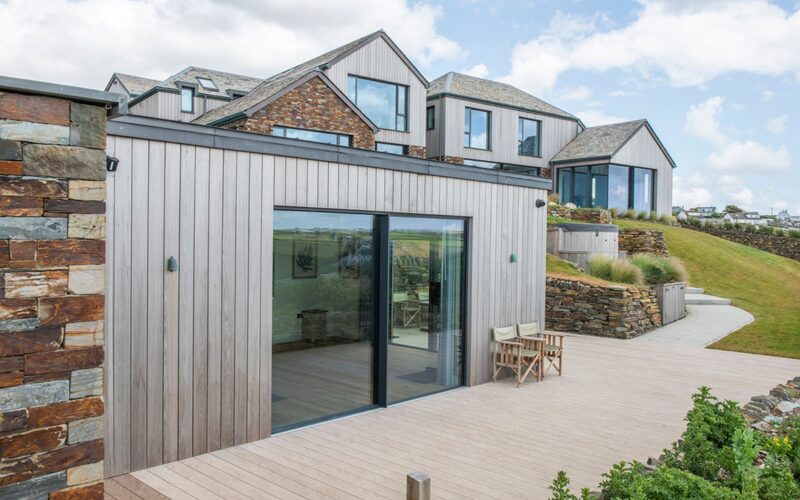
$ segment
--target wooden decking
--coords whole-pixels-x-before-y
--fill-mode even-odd
[[[405,474],[416,469],[431,475],[434,498],[548,498],[547,487],[560,468],[570,473],[574,487],[595,486],[612,464],[623,459],[644,459],[659,453],[681,434],[693,391],[701,385],[709,385],[717,396],[744,401],[800,373],[800,361],[678,346],[570,336],[566,341],[564,377],[550,376],[540,383],[531,382],[518,389],[510,380],[451,392],[339,420],[115,478],[107,483],[106,492],[113,498],[240,498],[404,498]]]

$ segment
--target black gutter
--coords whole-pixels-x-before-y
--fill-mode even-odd
[[[501,171],[379,152],[265,135],[140,116],[124,115],[110,120],[107,125],[107,133],[111,135],[207,147],[355,165],[466,180],[547,190],[552,189],[552,179],[544,177],[535,177]]]

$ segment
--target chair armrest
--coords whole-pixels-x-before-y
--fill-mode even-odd
[[[508,341],[493,341],[498,344],[499,344],[515,346],[521,346],[524,344],[520,342]]]

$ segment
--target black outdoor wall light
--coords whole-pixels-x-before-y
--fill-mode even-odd
[[[535,204],[537,208],[541,208],[545,206],[546,204],[546,202],[545,201],[541,199],[537,199],[535,203]]]
[[[106,167],[108,172],[115,172],[117,168],[119,161],[119,159],[114,157],[108,156],[106,156]]]

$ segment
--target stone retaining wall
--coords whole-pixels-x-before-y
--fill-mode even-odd
[[[758,232],[747,232],[740,229],[728,229],[712,227],[700,227],[688,226],[689,228],[704,232],[731,241],[750,246],[778,255],[796,260],[800,260],[800,238],[785,236],[772,235]]]
[[[84,104],[60,98],[0,91],[0,498],[103,498],[103,434],[104,286],[105,236],[106,110],[103,104]]]
[[[550,204],[548,207],[548,215],[559,217],[573,221],[597,224],[612,224],[612,219],[610,212],[604,209],[576,208],[572,208],[562,205]]]
[[[620,229],[618,238],[619,240],[619,250],[625,252],[629,255],[637,253],[647,253],[664,256],[669,256],[669,252],[665,242],[663,232],[650,230],[628,229]]]
[[[652,288],[628,286],[608,286],[592,284],[578,280],[547,276],[546,283],[545,325],[547,329],[581,334],[628,339],[640,335],[660,326],[662,322],[656,290]]]

